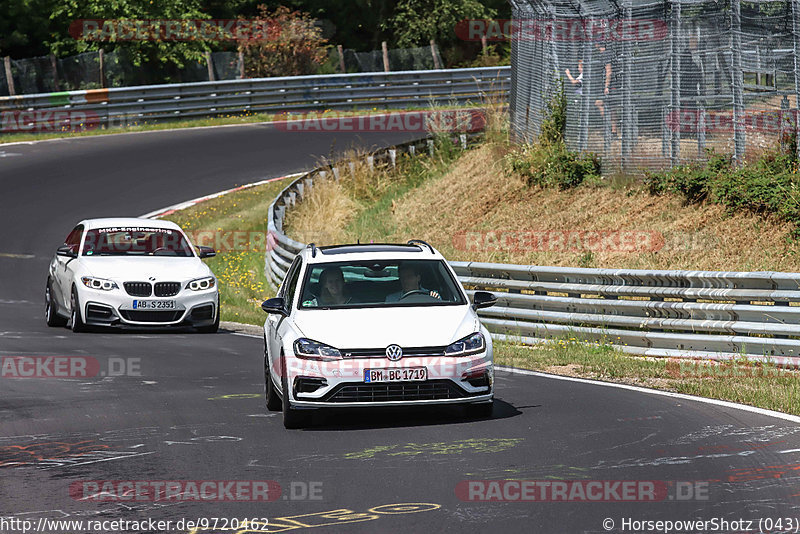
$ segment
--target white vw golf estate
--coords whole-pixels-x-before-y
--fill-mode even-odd
[[[45,295],[46,321],[49,326],[68,326],[77,333],[89,326],[136,326],[149,328],[167,326],[192,326],[203,332],[217,332],[219,325],[219,297],[216,277],[200,258],[214,257],[215,251],[207,247],[194,248],[178,225],[168,221],[132,218],[110,218],[83,220],[70,232],[50,263]]]
[[[493,402],[493,357],[491,337],[479,320],[475,310],[495,304],[493,294],[476,291],[472,305],[454,273],[440,253],[426,243],[414,239],[407,244],[367,244],[320,247],[310,245],[294,258],[277,296],[262,303],[263,310],[269,314],[264,326],[266,403],[269,410],[283,410],[284,425],[289,429],[307,425],[309,410],[320,408],[463,404],[476,416],[490,416]]]

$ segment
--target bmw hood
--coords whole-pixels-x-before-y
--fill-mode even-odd
[[[136,257],[123,257],[99,256],[97,257],[81,257],[81,263],[91,276],[122,281],[148,281],[151,277],[158,281],[181,281],[211,275],[211,271],[202,261],[195,257],[160,257],[156,256]]]
[[[453,306],[397,307],[348,309],[342,310],[298,310],[295,316],[295,324],[305,337],[340,349],[367,348],[382,348],[394,343],[404,347],[444,346],[480,330],[479,321],[469,305]]]

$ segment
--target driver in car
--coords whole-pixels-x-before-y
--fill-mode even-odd
[[[405,263],[401,263],[399,267],[399,278],[401,285],[401,290],[397,292],[387,295],[385,302],[395,302],[399,301],[406,296],[413,293],[426,294],[437,299],[442,299],[437,291],[427,290],[420,285],[421,275],[415,267],[411,264]]]
[[[352,299],[346,295],[343,271],[338,267],[328,267],[321,272],[319,277],[320,295],[304,302],[303,305],[312,307],[321,306],[339,305],[350,303]]]

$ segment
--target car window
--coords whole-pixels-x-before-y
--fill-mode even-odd
[[[453,276],[442,260],[383,260],[377,261],[335,262],[311,265],[307,270],[301,295],[301,308],[336,308],[451,305],[462,304],[466,302]]]
[[[191,246],[181,232],[169,228],[131,227],[114,227],[88,230],[83,247],[83,256],[167,256],[190,257],[194,255]]]
[[[78,225],[71,231],[65,239],[64,245],[69,246],[72,252],[77,252],[79,247],[84,227],[82,225]]]
[[[285,304],[288,310],[292,310],[292,305],[298,282],[302,264],[300,257],[296,257],[294,262],[290,269],[291,273],[288,273],[288,283],[285,290],[284,299]]]

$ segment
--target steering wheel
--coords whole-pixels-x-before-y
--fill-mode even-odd
[[[430,296],[430,291],[422,289],[415,289],[417,290],[412,290],[401,295],[400,300],[404,299],[408,296],[415,294],[421,294],[425,295]]]
[[[151,254],[151,255],[155,256],[156,255],[172,255],[176,252],[168,247],[160,247],[155,249],[154,249]]]

